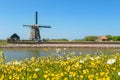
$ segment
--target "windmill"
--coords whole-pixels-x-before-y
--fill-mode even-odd
[[[52,28],[49,26],[42,26],[38,25],[38,12],[35,12],[35,24],[31,25],[24,25],[22,26],[26,26],[31,28],[30,37],[31,40],[41,40],[41,38],[39,28]]]

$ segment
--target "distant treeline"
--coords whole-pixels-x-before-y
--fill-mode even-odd
[[[120,41],[120,36],[118,36],[106,35],[106,36],[110,42],[110,40],[113,41]]]
[[[62,42],[73,41],[77,42],[82,41],[98,41],[98,38],[101,36],[86,36],[82,39],[77,39],[71,40],[63,38],[61,39],[43,39],[43,41],[57,42],[60,42],[58,41]],[[120,41],[120,36],[118,36],[106,35],[107,39],[107,41]]]

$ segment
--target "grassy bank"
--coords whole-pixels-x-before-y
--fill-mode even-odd
[[[7,43],[8,45],[7,40],[0,40],[0,45],[7,45]]]

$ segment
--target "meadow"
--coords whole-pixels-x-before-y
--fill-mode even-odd
[[[0,45],[7,45],[8,44],[6,40],[0,40]]]
[[[38,58],[33,57],[30,59],[27,58],[23,60],[11,60],[7,62],[6,63],[6,58],[3,52],[1,50],[0,55],[0,80],[119,80],[120,78],[120,54],[118,53],[113,54],[99,53],[89,54],[84,54],[80,52],[79,55],[75,55],[75,52],[63,53],[64,55],[61,56],[60,53],[61,53],[61,49],[57,48],[59,49],[56,49],[56,55],[43,56]]]

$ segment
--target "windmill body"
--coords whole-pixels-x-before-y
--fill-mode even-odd
[[[40,28],[36,26],[32,26],[31,29],[30,35],[30,39],[34,40],[38,40],[41,39],[39,29]]]
[[[36,11],[35,17],[36,15],[35,19],[35,21],[36,19],[35,24],[31,25],[24,25],[22,26],[26,26],[31,28],[30,37],[31,40],[41,40],[40,32],[39,28],[52,28],[49,26],[42,26],[38,25],[38,13]]]

